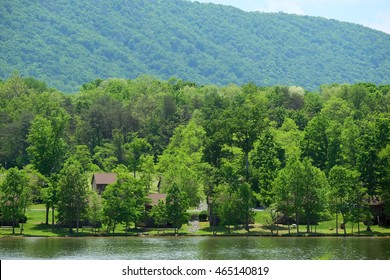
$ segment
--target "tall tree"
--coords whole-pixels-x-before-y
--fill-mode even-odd
[[[42,174],[47,177],[51,177],[51,174],[59,172],[66,150],[66,144],[63,138],[63,135],[67,120],[65,114],[57,117],[55,120],[51,120],[42,116],[37,116],[32,123],[30,131],[28,135],[27,141],[30,145],[27,149],[30,159],[35,168]]]
[[[233,143],[243,151],[244,155],[245,177],[247,181],[249,178],[249,153],[253,148],[255,142],[259,136],[266,123],[265,118],[266,108],[268,101],[264,94],[259,93],[243,96],[238,96],[236,102],[226,111],[226,115],[225,117],[229,119],[228,125],[231,135]]]
[[[323,116],[319,115],[310,120],[306,128],[305,127],[304,135],[302,143],[302,151],[304,157],[310,157],[313,161],[313,165],[321,169],[322,170],[326,170],[327,157],[328,153],[328,140],[326,132],[328,125],[328,120]]]
[[[77,233],[80,226],[80,219],[86,214],[87,206],[87,181],[81,165],[78,161],[70,157],[65,163],[63,168],[60,173],[58,183],[58,211],[59,221],[65,223],[69,229],[69,233],[72,233],[73,225],[76,222]]]
[[[12,228],[12,234],[15,234],[15,228],[18,224],[23,215],[23,210],[25,207],[27,202],[26,200],[29,193],[27,189],[28,187],[28,179],[24,171],[19,169],[15,167],[8,170],[4,182],[0,186],[1,187],[0,200],[0,213],[2,221],[7,221],[11,222]]]
[[[280,167],[280,162],[278,158],[280,149],[274,140],[274,138],[269,129],[266,129],[262,134],[258,142],[255,144],[254,149],[251,153],[251,159],[253,182],[254,191],[258,193],[258,199],[262,205],[269,206],[272,200],[272,183],[276,177],[278,171]]]
[[[320,169],[313,166],[308,158],[305,158],[302,163],[303,167],[302,171],[303,176],[300,182],[302,185],[302,197],[303,215],[306,220],[307,228],[307,233],[311,232],[311,226],[319,221],[327,209],[327,205],[328,183],[325,174]]]
[[[285,217],[288,221],[289,233],[290,229],[291,219],[295,219],[297,233],[299,233],[299,228],[300,218],[302,215],[304,210],[303,207],[303,200],[304,186],[302,182],[304,176],[303,171],[303,166],[301,162],[296,158],[291,158],[287,163],[285,167],[279,171],[279,173],[274,182],[274,187],[273,185],[275,203],[278,210],[285,215]]]
[[[166,204],[168,220],[170,221],[175,229],[175,233],[176,235],[183,224],[188,222],[188,215],[187,211],[189,207],[188,197],[187,197],[186,193],[182,190],[174,183],[168,191],[166,199]]]
[[[150,153],[152,147],[151,146],[144,138],[139,138],[137,134],[134,134],[130,143],[126,143],[125,146],[127,156],[129,164],[129,167],[132,169],[134,177],[136,177],[136,173],[137,171],[140,167],[142,163],[141,159],[149,153]]]
[[[205,133],[202,127],[196,123],[196,120],[191,120],[187,126],[180,126],[176,128],[168,146],[164,152],[159,158],[159,161],[157,167],[162,176],[162,188],[166,190],[174,183],[188,195],[190,206],[198,206],[204,195],[203,189],[205,177],[203,171],[208,164],[202,162],[202,158],[204,146]]]
[[[361,201],[359,202],[362,203],[362,195],[365,191],[359,185],[359,175],[356,171],[348,169],[344,167],[336,165],[330,171],[328,176],[329,180],[330,190],[330,204],[332,212],[336,215],[336,234],[338,234],[338,217],[340,213],[343,219],[344,229],[344,233],[346,236],[346,224],[351,215],[353,209],[356,205],[353,197],[360,196]]]

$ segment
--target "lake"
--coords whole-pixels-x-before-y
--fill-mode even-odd
[[[253,260],[257,259],[268,260],[304,260],[319,259],[342,260],[390,260],[390,238],[385,237],[259,237],[211,237],[114,237],[50,238],[31,237],[23,238],[0,238],[0,260],[31,259],[60,259],[93,260],[232,260]]]

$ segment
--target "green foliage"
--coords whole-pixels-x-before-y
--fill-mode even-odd
[[[328,178],[329,178],[330,192],[330,201],[331,209],[336,215],[341,214],[343,218],[344,228],[344,234],[346,234],[346,223],[350,221],[361,221],[363,220],[361,216],[364,212],[364,207],[366,203],[364,195],[366,191],[363,187],[359,186],[359,173],[353,170],[350,170],[344,167],[336,165],[330,170]],[[338,224],[336,219],[336,231],[338,231]]]
[[[162,189],[166,191],[174,184],[178,186],[181,190],[185,192],[189,199],[190,206],[198,206],[203,197],[203,189],[205,177],[203,171],[207,164],[202,162],[202,158],[204,146],[205,133],[202,127],[200,126],[193,120],[186,127],[180,126],[176,128],[168,146],[159,158],[159,162],[156,168],[162,173]]]
[[[166,209],[167,213],[168,221],[172,223],[175,230],[176,235],[183,224],[188,222],[189,217],[187,212],[189,205],[188,197],[184,191],[183,191],[174,183],[169,189],[167,194],[166,201]]]
[[[165,202],[161,200],[159,200],[157,205],[153,207],[149,215],[152,219],[153,218],[155,225],[159,228],[166,225],[168,221],[167,208]]]
[[[144,217],[144,200],[147,193],[157,190],[167,192],[173,184],[186,194],[189,205],[197,207],[200,201],[211,201],[223,224],[230,226],[243,225],[247,230],[251,217],[250,207],[254,207],[253,194],[265,206],[276,204],[278,210],[292,221],[314,225],[324,217],[330,209],[326,202],[327,196],[324,173],[328,175],[335,165],[360,172],[357,181],[353,188],[351,202],[358,206],[360,201],[374,195],[384,202],[388,201],[390,125],[388,86],[378,86],[368,83],[322,86],[320,92],[308,92],[299,87],[260,87],[250,82],[244,86],[230,85],[226,87],[202,86],[176,79],[164,81],[148,76],[143,76],[134,80],[113,79],[97,80],[86,85],[79,93],[69,96],[44,87],[37,81],[23,79],[16,72],[10,79],[0,83],[0,93],[8,98],[0,100],[0,152],[1,172],[14,167],[23,167],[28,174],[32,200],[45,203],[48,225],[49,207],[53,210],[69,194],[59,189],[69,181],[83,173],[99,171],[122,173],[118,189],[107,187],[108,192],[103,197],[104,220],[110,231],[114,231],[116,225],[137,226]],[[345,219],[354,223],[365,220],[369,222],[365,204],[346,212]],[[67,158],[72,158],[80,170],[71,169],[69,178],[58,174]],[[91,196],[82,201],[96,210],[99,203]],[[80,219],[93,215],[80,208]],[[61,210],[58,222],[63,222],[65,210]],[[5,181],[5,175],[0,175],[0,180]],[[84,184],[90,183],[85,176]]]
[[[119,173],[117,181],[107,186],[102,194],[103,202],[103,214],[105,222],[107,226],[107,232],[112,231],[113,234],[118,223],[123,223],[127,229],[132,222],[136,228],[139,223],[140,223],[145,213],[146,193],[146,189],[142,182],[142,181],[124,173]]]
[[[287,162],[287,166],[280,171],[274,182],[274,191],[276,206],[279,211],[283,213],[286,217],[295,219],[297,226],[297,232],[299,232],[299,223],[305,221],[307,225],[307,231],[310,232],[310,226],[316,223],[320,220],[320,216],[327,208],[327,183],[326,178],[323,172],[317,168],[313,166],[308,158],[305,158],[302,162],[295,158],[293,158]]]
[[[87,206],[87,187],[84,173],[81,164],[76,160],[70,157],[65,163],[60,173],[58,183],[58,209],[59,221],[68,226],[70,234],[72,231],[73,223],[76,223],[77,233],[80,226],[80,219],[86,214]]]
[[[50,176],[50,174],[58,172],[60,169],[62,160],[65,154],[66,144],[62,136],[66,121],[65,117],[60,115],[52,120],[46,118],[38,115],[33,121],[27,140],[30,145],[27,149],[30,159],[35,168],[42,174],[46,176]]]
[[[226,85],[230,83],[245,84],[251,81],[263,85],[300,85],[310,89],[329,83],[352,83],[364,80],[376,83],[389,83],[390,72],[388,50],[390,35],[360,26],[322,18],[292,15],[281,13],[248,13],[228,6],[195,3],[188,1],[145,1],[141,0],[125,1],[55,1],[49,4],[45,1],[31,0],[3,0],[0,8],[2,53],[0,61],[0,77],[6,79],[14,69],[18,69],[22,76],[31,76],[42,80],[51,87],[55,87],[66,92],[75,92],[82,86],[83,90],[99,87],[102,79],[112,77],[135,78],[144,73],[166,79],[174,76],[201,84],[211,84]],[[126,98],[133,93],[127,89],[125,80],[111,80],[107,88],[121,98]],[[27,80],[28,85],[38,92],[45,90],[45,85]],[[355,100],[354,106],[358,106],[362,96]],[[289,108],[294,107],[296,103],[290,103]],[[362,92],[357,88],[355,92]]]
[[[269,129],[267,129],[261,136],[259,140],[255,145],[253,152],[251,155],[252,170],[252,174],[254,182],[254,186],[252,188],[257,191],[258,196],[258,200],[263,204],[261,205],[269,206],[273,200],[272,195],[272,184],[278,173],[280,166],[280,161],[278,158],[280,147],[275,142],[274,138]]]
[[[255,199],[248,183],[243,183],[235,187],[232,187],[226,184],[221,185],[216,188],[212,203],[215,213],[220,220],[220,223],[223,225],[228,226],[228,231],[230,235],[230,226],[236,226],[242,224],[249,233],[249,224],[253,223],[254,219],[254,213],[252,209],[253,208]]]
[[[4,180],[0,185],[0,218],[2,223],[11,222],[12,229],[12,233],[15,234],[15,227],[19,224],[19,220],[23,217],[24,212],[28,202],[28,196],[30,192],[28,185],[28,179],[24,171],[17,168],[12,168],[7,171],[6,176]]]

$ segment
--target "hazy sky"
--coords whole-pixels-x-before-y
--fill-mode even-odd
[[[390,34],[390,0],[196,0],[199,2],[214,3],[234,6],[243,10],[248,11],[275,12],[283,11],[282,12],[304,15],[319,16],[327,18],[356,23],[379,30],[383,31]]]

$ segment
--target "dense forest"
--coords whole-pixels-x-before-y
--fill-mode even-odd
[[[69,218],[69,204],[77,208],[77,219],[96,214],[97,209],[103,208],[106,224],[124,223],[136,225],[142,211],[140,200],[127,202],[134,208],[125,208],[119,216],[117,207],[126,199],[137,197],[142,201],[147,193],[157,191],[157,186],[174,197],[186,197],[186,203],[171,210],[196,206],[202,201],[210,202],[221,223],[228,226],[242,223],[247,228],[252,218],[252,207],[261,205],[276,211],[299,224],[311,225],[336,213],[343,215],[343,221],[371,221],[372,217],[367,207],[370,197],[384,201],[389,214],[390,185],[390,85],[377,86],[369,83],[323,85],[317,93],[295,86],[260,87],[250,82],[242,86],[232,85],[220,87],[215,85],[203,86],[177,79],[161,80],[148,76],[141,76],[132,80],[115,78],[103,80],[99,79],[84,84],[80,92],[69,96],[49,87],[43,82],[14,73],[10,78],[0,83],[0,115],[1,217],[20,217],[27,202],[43,201],[48,207],[59,211],[58,221],[76,219],[75,214]],[[96,194],[88,194],[86,187],[93,172],[117,172],[122,179],[102,194],[103,206],[97,207],[99,199]]]
[[[280,84],[301,86],[308,90],[317,90],[320,84],[370,82],[377,84],[390,84],[390,35],[358,25],[320,18],[276,13],[245,12],[232,7],[179,0],[109,0],[105,1],[87,0],[2,0],[0,6],[0,78],[7,80],[15,69],[25,77],[32,76],[63,92],[78,92],[82,84],[100,78],[120,77],[133,80],[141,74],[149,74],[165,80],[173,77],[198,83],[225,86],[231,83],[242,85],[251,82],[265,86]]]

